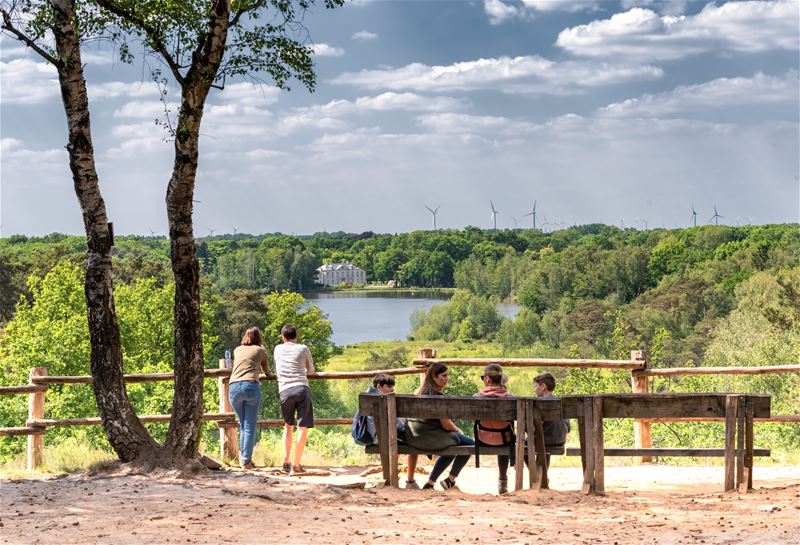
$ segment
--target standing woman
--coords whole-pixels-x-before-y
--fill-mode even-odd
[[[476,444],[473,439],[463,434],[459,428],[449,419],[416,419],[408,418],[406,428],[406,440],[408,445],[421,450],[432,451],[443,450],[451,446]],[[448,477],[439,482],[444,491],[455,487],[457,477],[470,458],[469,454],[458,456],[439,456],[435,462],[428,481],[422,489],[433,489],[437,480],[452,462]],[[442,395],[449,377],[447,367],[443,364],[436,362],[430,365],[426,372],[424,381],[416,391],[415,395]]]
[[[261,397],[261,391],[259,379],[261,371],[268,375],[268,356],[263,344],[261,332],[257,327],[251,327],[245,333],[241,341],[241,345],[234,350],[234,360],[230,380],[229,399],[240,423],[239,436],[242,469],[255,469],[252,460],[252,455],[256,437],[256,426]]]

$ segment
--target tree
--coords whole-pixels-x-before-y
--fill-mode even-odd
[[[83,214],[89,253],[86,281],[86,294],[92,350],[92,371],[98,406],[108,438],[121,460],[168,467],[180,466],[197,455],[203,408],[203,362],[199,270],[194,241],[192,215],[195,183],[198,164],[198,143],[205,102],[212,87],[223,88],[227,79],[265,72],[283,89],[294,76],[311,91],[316,83],[310,49],[292,36],[311,0],[254,0],[250,1],[212,0],[189,3],[169,0],[98,0],[82,3],[71,0],[4,2],[2,7],[3,29],[22,41],[57,68],[69,131],[69,157],[76,190]],[[132,59],[127,39],[141,40],[146,52],[161,59],[181,90],[181,105],[172,131],[175,159],[166,195],[172,268],[175,281],[174,322],[175,391],[170,425],[163,446],[157,445],[137,419],[128,400],[123,379],[119,329],[114,308],[111,263],[112,235],[98,182],[91,139],[89,108],[80,50],[81,40],[96,35],[106,35],[119,41],[123,61]],[[55,53],[36,42],[52,29],[56,43]],[[273,9],[277,16],[265,24],[259,20]],[[340,6],[343,0],[325,0],[326,7]],[[157,69],[152,76],[166,83]],[[22,17],[33,14],[29,23]]]

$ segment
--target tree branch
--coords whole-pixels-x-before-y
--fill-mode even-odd
[[[57,67],[59,61],[37,44],[30,38],[17,29],[13,24],[9,13],[4,9],[0,8],[0,12],[2,13],[3,22],[1,28],[16,37],[16,39],[24,43],[47,61]]]
[[[108,0],[97,0],[98,5],[126,21],[131,23],[145,31],[148,38],[151,42],[155,51],[161,55],[178,83],[183,87],[185,79],[179,68],[181,68],[166,48],[165,44],[156,29],[151,26],[142,17],[137,17],[134,13],[127,11]]]

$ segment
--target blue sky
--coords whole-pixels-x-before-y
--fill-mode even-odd
[[[800,215],[799,61],[800,3],[796,0],[717,2],[622,0],[361,1],[330,12],[318,6],[304,20],[316,51],[317,89],[312,95],[297,83],[291,92],[236,81],[210,97],[203,126],[195,212],[195,235],[276,232],[304,234],[327,230],[394,232],[431,228],[431,216],[424,206],[439,206],[438,227],[491,226],[490,199],[498,211],[498,227],[530,226],[528,213],[536,201],[538,225],[551,229],[594,221],[637,228],[690,226],[694,205],[700,223],[708,222],[716,207],[728,225],[797,222]],[[0,39],[0,184],[0,234],[83,233],[64,148],[66,129],[55,72],[9,37]],[[172,149],[154,120],[164,112],[141,57],[130,66],[115,61],[112,51],[93,49],[85,53],[101,188],[117,233],[166,233],[164,194],[171,169]]]

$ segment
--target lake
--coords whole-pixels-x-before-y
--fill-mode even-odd
[[[432,306],[446,302],[453,294],[422,290],[418,292],[408,291],[367,291],[309,292],[303,294],[307,301],[320,307],[332,322],[333,328],[332,341],[338,345],[354,344],[360,342],[386,340],[405,340],[410,332],[410,316],[417,309],[429,310]],[[515,315],[519,307],[513,304],[501,304],[497,307],[502,316],[511,317]]]

